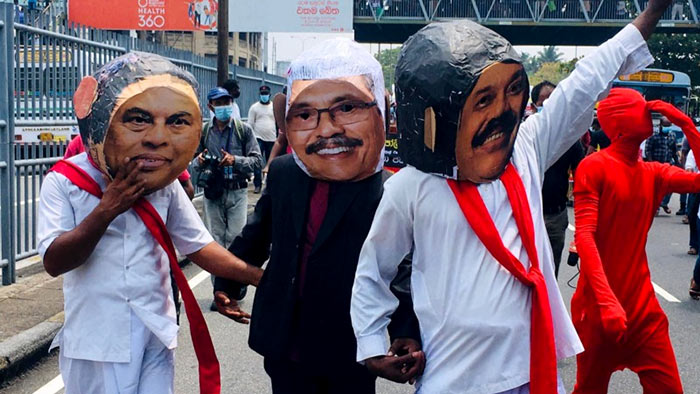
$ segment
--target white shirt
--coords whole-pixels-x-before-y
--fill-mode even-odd
[[[165,253],[152,236],[138,215],[130,209],[117,217],[110,225],[85,263],[63,275],[65,323],[51,347],[60,346],[64,357],[104,362],[130,362],[130,343],[131,311],[169,349],[176,348],[178,327],[176,323],[169,273],[169,261]],[[42,259],[53,241],[62,234],[75,228],[99,204],[99,199],[76,186],[63,175],[52,172],[47,175],[41,189],[38,220],[38,251]],[[192,204],[177,181],[151,194],[146,197],[163,219],[174,244],[180,253],[187,255],[197,251],[213,241]],[[85,152],[69,159],[89,174],[104,190],[106,185],[100,171],[91,165]]]
[[[686,159],[685,168],[686,171],[694,172],[698,172],[698,168],[696,162],[693,151],[691,150],[690,150]]]
[[[232,117],[237,120],[241,120],[241,116],[240,109],[237,103],[234,101],[232,105],[233,105]],[[213,119],[213,116],[212,117]]]
[[[413,249],[411,285],[415,312],[419,320],[423,346],[427,360],[425,372],[417,387],[417,393],[446,394],[497,393],[519,387],[529,382],[530,356],[531,290],[516,279],[491,256],[468,224],[445,179],[407,166],[385,182],[385,191],[366,241],[361,252],[353,290],[351,317],[358,342],[357,361],[385,354],[389,346],[386,331],[390,315],[398,304],[389,286],[403,257]],[[526,189],[535,229],[535,239],[539,260],[547,283],[558,359],[569,357],[583,350],[560,294],[554,274],[552,253],[543,219],[541,188],[545,170],[563,154],[591,124],[594,104],[608,89],[611,81],[621,72],[632,73],[653,61],[642,36],[635,27],[629,25],[616,36],[578,63],[575,71],[556,88],[540,113],[530,116],[520,127],[512,158]],[[478,189],[506,247],[528,268],[530,263],[521,241],[504,185],[499,181],[481,185]]]
[[[274,117],[272,102],[266,105],[256,101],[249,110],[248,119],[249,124],[253,130],[256,137],[264,141],[271,142],[275,141],[277,137],[276,134],[276,123]]]

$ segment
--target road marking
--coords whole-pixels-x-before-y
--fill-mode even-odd
[[[54,394],[64,388],[64,383],[62,379],[61,375],[59,375],[42,387],[32,394]]]
[[[568,230],[572,232],[575,232],[575,228],[572,224],[568,224]]]
[[[201,271],[200,273],[195,276],[195,277],[188,281],[188,283],[191,289],[193,289],[197,286],[202,282],[210,277],[210,273],[206,271]]]
[[[64,383],[60,374],[48,383],[33,393],[34,394],[55,394],[64,388]],[[206,280],[211,276],[209,272],[203,270],[198,274],[187,282],[191,289],[193,289],[200,284]]]
[[[656,293],[657,293],[662,297],[669,302],[676,303],[680,303],[681,301],[665,290],[658,285],[656,283],[652,282],[653,287]]]

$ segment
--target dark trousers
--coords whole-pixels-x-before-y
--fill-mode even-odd
[[[689,242],[689,246],[698,249],[700,245],[698,238],[697,225],[697,216],[700,205],[700,194],[688,194],[687,214],[689,221],[689,227],[690,233]]]
[[[558,214],[544,214],[545,224],[550,243],[552,248],[555,268],[555,276],[558,276],[558,272],[565,241],[565,232],[568,226],[568,211],[565,209]]]
[[[270,376],[273,394],[375,394],[375,383],[376,377],[369,373],[365,367],[354,362],[350,362],[346,365],[335,365],[331,372],[322,372],[299,363],[288,360],[273,360],[266,357],[263,362],[266,373]]]
[[[256,188],[262,186],[262,169],[266,164],[269,157],[272,149],[274,145],[274,141],[264,141],[258,138],[257,140],[263,157],[263,161],[262,165],[254,170],[254,185]]]
[[[687,194],[683,193],[685,194],[680,194],[680,210],[684,212],[686,212],[687,205],[687,201],[689,194]]]

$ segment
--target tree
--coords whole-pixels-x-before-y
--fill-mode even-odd
[[[648,43],[649,48],[655,59],[654,67],[659,68],[683,72],[689,75],[696,94],[700,91],[700,34],[691,34],[681,33],[679,34],[653,34]]]
[[[527,53],[523,52],[521,55],[521,60],[527,74],[532,76],[540,67],[540,62],[537,57],[531,56]]]
[[[397,48],[389,49],[380,51],[376,56],[377,60],[381,64],[385,82],[385,88],[391,91],[391,87],[394,81],[395,70],[401,48],[399,47]]]
[[[575,58],[567,62],[551,62],[543,63],[539,69],[534,73],[529,75],[529,80],[531,87],[546,80],[555,84],[557,84],[572,72],[578,59]]]
[[[540,64],[547,63],[560,62],[562,55],[555,46],[545,46],[542,51],[538,51],[537,57]]]

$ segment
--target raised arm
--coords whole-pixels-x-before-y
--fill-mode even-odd
[[[575,202],[575,221],[576,225],[575,238],[576,247],[581,260],[581,273],[590,287],[594,302],[600,311],[603,330],[608,338],[614,338],[619,341],[626,330],[626,314],[624,310],[609,285],[595,241],[598,223],[598,211],[601,176],[604,170],[594,161],[589,159],[583,161],[578,168],[575,179],[574,194]]]
[[[660,113],[665,116],[674,124],[681,128],[687,139],[691,150],[695,158],[700,152],[700,134],[696,128],[693,121],[681,111],[671,104],[658,100],[647,103],[648,108],[652,111]],[[673,192],[680,193],[696,193],[700,192],[700,174],[688,172],[678,167],[660,166],[661,170],[660,175],[662,178],[662,194],[668,194]]]
[[[648,65],[653,61],[645,42],[650,36],[664,11],[670,4],[671,0],[650,0],[646,9],[629,25],[589,55],[578,62],[573,73],[559,84],[550,97],[545,103],[542,112],[531,116],[522,124],[521,133],[530,135],[537,151],[541,174],[552,164],[586,131],[592,120],[592,113],[595,103],[605,95],[615,77],[635,72]]]

